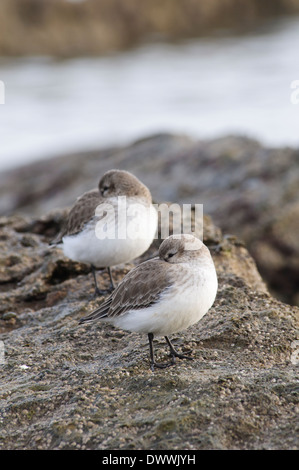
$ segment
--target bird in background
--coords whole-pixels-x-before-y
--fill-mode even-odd
[[[80,196],[71,209],[60,233],[51,243],[51,245],[61,245],[65,256],[75,261],[91,265],[95,287],[95,296],[107,294],[115,289],[111,271],[111,267],[129,262],[145,253],[150,246],[156,234],[158,219],[157,211],[152,204],[152,198],[149,189],[135,176],[127,171],[114,169],[105,173],[100,180],[97,188],[87,192]],[[99,289],[96,276],[96,270],[107,268],[110,280],[110,285],[108,289],[104,290]]]

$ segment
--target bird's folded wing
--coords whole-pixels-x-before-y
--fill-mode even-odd
[[[108,313],[108,317],[113,317],[118,316],[127,312],[130,310],[136,310],[148,307],[159,300],[161,296],[172,283],[169,278],[167,270],[167,263],[166,263],[158,258],[156,258],[144,262],[129,272],[113,294],[112,299]]]
[[[166,290],[172,286],[172,282],[168,274],[168,264],[158,258],[155,258],[142,263],[130,271],[116,289],[100,307],[87,316],[81,319],[80,323],[90,322],[105,317],[116,317],[125,313],[131,310],[137,310],[148,307],[157,302]]]
[[[74,205],[71,209],[61,231],[51,243],[54,244],[61,243],[63,237],[67,235],[73,235],[81,231],[85,225],[95,214],[96,207],[99,205],[102,199],[97,189],[95,189],[85,193],[79,197]]]
[[[84,317],[83,317],[79,320],[79,324],[91,322],[101,318],[106,317],[109,310],[110,305],[111,301],[111,296],[109,296],[107,300],[102,303],[99,308],[95,310],[88,315]]]

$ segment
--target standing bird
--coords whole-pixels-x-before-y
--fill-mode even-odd
[[[197,238],[188,234],[181,235],[171,235],[162,242],[159,249],[159,256],[144,262],[131,270],[107,299],[95,311],[79,320],[80,324],[100,319],[106,319],[115,326],[132,332],[147,333],[149,342],[151,366],[152,371],[156,367],[162,368],[175,363],[175,357],[191,359],[177,352],[169,339],[168,335],[181,331],[198,322],[207,312],[213,304],[216,296],[218,285],[215,267],[209,249]],[[164,336],[170,349],[171,362],[165,363],[157,363],[154,359],[153,340],[154,336]]]
[[[150,246],[156,234],[158,219],[157,212],[153,206],[151,194],[148,188],[136,177],[127,171],[119,170],[110,170],[104,174],[99,183],[98,188],[87,192],[80,196],[70,211],[61,232],[50,244],[57,244],[62,243],[64,255],[73,260],[91,265],[95,286],[95,296],[105,294],[108,290],[100,290],[97,284],[96,269],[107,268],[110,279],[109,293],[115,288],[111,273],[111,267],[128,262],[142,255]]]

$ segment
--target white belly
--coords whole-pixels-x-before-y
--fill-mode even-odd
[[[63,237],[63,249],[65,256],[73,260],[84,263],[93,265],[98,268],[112,266],[128,262],[141,255],[149,248],[155,236],[157,224],[157,214],[153,206],[149,212],[147,208],[143,214],[139,212],[137,217],[131,216],[129,222],[128,229],[131,236],[127,236],[126,231],[118,226],[115,231],[111,218],[100,220],[95,219],[79,234]],[[108,225],[107,238],[103,238],[104,230]]]
[[[198,322],[207,312],[213,304],[216,296],[218,284],[216,273],[210,271],[199,276],[196,272],[196,278],[191,277],[182,288],[178,289],[169,288],[159,302],[147,308],[128,312],[112,320],[114,325],[123,329],[140,333],[152,333],[157,336],[165,336],[181,331]]]

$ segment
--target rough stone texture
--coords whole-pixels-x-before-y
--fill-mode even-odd
[[[198,324],[171,338],[179,350],[193,349],[193,361],[180,360],[171,368],[150,372],[147,337],[122,331],[102,323],[78,326],[78,319],[92,310],[102,299],[90,300],[93,292],[92,276],[88,267],[66,259],[59,248],[47,246],[49,239],[56,233],[63,219],[64,211],[58,210],[35,218],[19,215],[3,216],[0,221],[0,326],[5,355],[0,368],[0,449],[288,449],[298,449],[298,375],[299,343],[297,333],[299,308],[282,303],[269,294],[246,247],[235,236],[224,236],[207,215],[204,220],[204,240],[211,250],[219,277],[219,290],[214,306]],[[163,360],[168,353],[163,340],[156,339],[155,343],[158,360]],[[133,265],[126,265],[113,270],[118,281]],[[101,288],[108,283],[107,273],[98,273]],[[143,259],[156,253],[159,243],[157,239]]]
[[[274,149],[262,147],[258,142],[247,138],[230,136],[208,141],[195,141],[185,136],[163,134],[144,139],[122,148],[113,148],[67,156],[40,162],[1,175],[0,180],[0,215],[18,212],[40,216],[57,207],[63,207],[73,204],[75,198],[84,191],[96,186],[101,175],[108,169],[117,168],[130,170],[149,186],[155,200],[203,204],[205,213],[210,214],[217,225],[226,233],[232,233],[244,240],[272,294],[282,301],[299,306],[299,202],[299,153],[298,149],[282,148]]]

